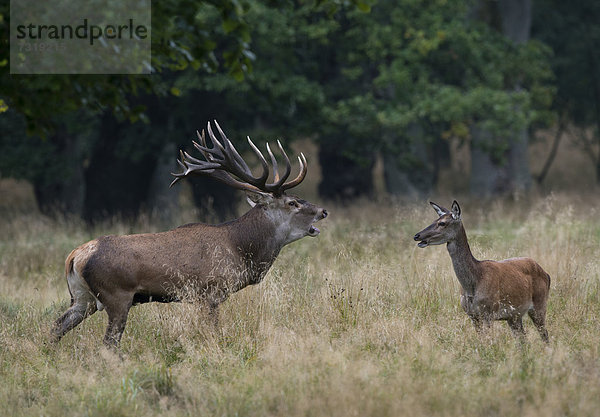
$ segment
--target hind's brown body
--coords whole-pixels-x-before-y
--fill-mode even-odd
[[[522,316],[528,313],[544,341],[548,342],[548,335],[545,325],[546,310],[550,287],[550,277],[539,264],[529,258],[512,258],[501,261],[477,260],[472,255],[460,215],[460,208],[455,201],[450,211],[431,202],[439,215],[438,219],[428,227],[415,235],[414,239],[420,241],[419,247],[446,243],[453,265],[455,273],[461,285],[461,306],[472,320],[478,330],[484,322],[489,325],[493,320],[506,320],[513,331],[518,334],[524,334]]]

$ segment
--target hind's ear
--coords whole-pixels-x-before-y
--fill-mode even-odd
[[[429,202],[440,217],[448,213],[449,211],[443,207],[440,206],[433,202]]]
[[[461,218],[461,210],[459,205],[457,201],[455,199],[452,204],[451,209],[452,217],[456,220],[460,220]]]

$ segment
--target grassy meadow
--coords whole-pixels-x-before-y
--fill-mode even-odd
[[[153,221],[144,217],[136,223],[108,222],[89,229],[76,220],[49,220],[37,214],[3,212],[0,221],[0,400],[2,415],[169,416],[191,415],[242,416],[396,416],[400,415],[423,416],[574,416],[597,415],[600,404],[600,223],[599,198],[572,199],[560,194],[526,200],[483,203],[462,199],[463,219],[476,258],[498,259],[515,256],[532,256],[552,277],[547,324],[552,343],[545,347],[528,317],[525,321],[528,343],[521,348],[504,322],[498,322],[486,333],[478,336],[459,304],[459,288],[445,246],[417,248],[411,237],[437,216],[425,201],[417,204],[363,202],[350,207],[328,206],[332,215],[320,224],[322,233],[317,239],[305,238],[286,247],[262,283],[236,293],[220,307],[220,327],[215,330],[200,307],[193,304],[147,304],[132,308],[122,342],[120,357],[104,348],[101,342],[107,321],[106,312],[98,312],[56,344],[48,343],[49,327],[70,303],[62,262],[72,248],[100,234],[159,230]]]

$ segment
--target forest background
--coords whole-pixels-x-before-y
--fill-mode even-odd
[[[152,75],[10,75],[8,58],[9,2],[0,4],[0,158],[0,177],[24,180],[31,185],[38,208],[43,214],[76,216],[91,222],[116,216],[133,219],[143,210],[168,219],[177,211],[180,189],[167,189],[179,149],[190,149],[195,132],[216,118],[243,151],[247,134],[257,142],[282,138],[286,146],[301,140],[317,147],[309,166],[319,172],[319,198],[346,202],[376,194],[406,199],[422,198],[440,191],[484,197],[524,195],[535,189],[545,192],[559,188],[598,186],[600,178],[600,5],[590,0],[572,5],[557,1],[350,1],[290,1],[280,2],[224,1],[197,2],[176,0],[152,4]],[[240,198],[236,193],[205,179],[196,179],[190,192],[202,215],[218,221],[232,218]],[[566,137],[584,169],[573,182],[547,183],[547,175]],[[448,167],[456,173],[450,182],[443,173]],[[535,151],[533,167],[527,155]]]

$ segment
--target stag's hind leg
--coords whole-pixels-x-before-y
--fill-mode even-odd
[[[87,301],[77,300],[79,301],[73,300],[69,309],[60,317],[54,323],[52,330],[52,337],[54,341],[58,341],[68,332],[73,329],[85,319],[97,311],[95,299],[94,301],[93,296],[92,299]]]
[[[51,331],[52,339],[58,341],[68,332],[80,324],[85,319],[97,311],[97,301],[90,292],[88,286],[80,276],[75,273],[71,273],[67,278],[70,294],[71,292],[71,305],[65,313],[55,321]]]

